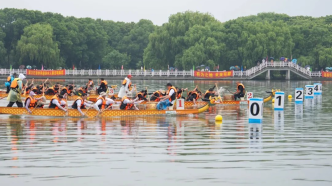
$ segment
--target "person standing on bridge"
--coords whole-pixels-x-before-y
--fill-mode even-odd
[[[236,100],[237,98],[241,99],[239,98],[244,97],[245,91],[245,87],[242,83],[238,82],[237,83],[237,90],[234,94],[234,99]]]

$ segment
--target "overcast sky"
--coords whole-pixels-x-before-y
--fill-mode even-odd
[[[16,8],[34,10],[39,10],[45,12],[50,12],[59,13],[65,16],[100,18],[105,20],[109,20],[129,22],[136,22],[142,19],[147,19],[152,20],[154,24],[160,25],[168,21],[168,17],[172,14],[189,10],[194,11],[207,12],[213,15],[214,17],[223,22],[240,17],[250,15],[254,15],[261,12],[268,12],[285,13],[292,16],[299,15],[304,15],[316,17],[324,16],[332,14],[332,0],[226,0],[142,0],[0,0],[0,8]]]

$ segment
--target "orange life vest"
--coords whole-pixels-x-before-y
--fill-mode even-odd
[[[11,87],[13,89],[18,88],[18,81],[22,81],[18,78],[15,78],[11,84],[10,88]]]
[[[105,86],[109,85],[106,83],[108,82],[104,80],[100,82],[102,83],[100,84],[105,84]]]
[[[52,97],[49,105],[49,108],[52,108],[59,109],[58,106],[52,103],[53,100],[57,100],[59,103],[60,105],[61,103],[61,102],[60,98],[56,95]]]
[[[129,110],[135,105],[133,104],[125,104],[124,101],[126,99],[130,100],[126,97],[128,96],[124,96],[121,101],[120,109],[123,110]]]
[[[30,96],[28,96],[25,100],[25,106],[28,99],[30,99],[30,103],[28,107],[30,108],[34,108],[36,105],[37,100],[36,100]]]
[[[101,99],[102,100],[102,104],[97,106],[100,108],[98,109],[105,109],[106,105],[106,99],[104,97],[100,96],[97,98],[97,101]]]
[[[88,86],[93,86],[94,84],[94,83],[91,79],[91,82],[89,79]]]
[[[237,91],[241,91],[239,90],[239,86],[242,86],[243,88],[244,93],[245,91],[245,87],[241,82],[239,85],[238,83],[237,90]]]
[[[193,91],[189,92],[190,97],[192,95],[196,95],[195,98],[195,100],[198,100],[199,99],[199,95],[196,91]]]
[[[125,78],[122,83],[123,86],[126,86],[127,80],[126,78]],[[131,88],[132,83],[130,82],[128,86],[128,89],[131,90],[132,90],[132,86]]]
[[[11,80],[11,76],[8,76],[7,79],[8,82],[12,81]]]
[[[177,93],[177,99],[181,99],[182,95],[182,93]]]
[[[72,108],[77,109],[79,107],[82,109],[86,108],[85,107],[83,98],[79,97],[74,101],[74,102],[72,106]],[[81,100],[81,105],[77,105],[77,101],[80,100]]]
[[[145,96],[144,93],[140,92],[137,94],[137,96],[139,99],[137,100],[144,100],[138,96],[140,95],[144,98],[146,98],[146,94]]]
[[[176,99],[177,95],[177,91],[175,87],[173,86],[169,88],[166,94],[167,95],[169,95],[170,90],[173,89],[174,91],[174,92],[170,98],[169,97],[169,101],[172,101]]]

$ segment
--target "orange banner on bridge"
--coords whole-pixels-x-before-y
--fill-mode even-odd
[[[205,78],[213,79],[214,78],[219,78],[232,77],[233,75],[233,71],[229,71],[215,72],[208,72],[198,71],[194,71],[194,77]]]
[[[61,70],[33,70],[27,69],[27,73],[25,73],[29,76],[65,76],[65,69]]]
[[[332,72],[326,72],[322,71],[322,77],[328,78],[332,78]]]

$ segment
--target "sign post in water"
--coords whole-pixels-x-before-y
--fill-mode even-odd
[[[298,104],[303,104],[304,92],[303,88],[296,88],[295,91],[295,103]]]
[[[184,102],[185,104],[184,99],[177,99],[176,104],[176,110],[184,110]]]
[[[253,98],[253,92],[247,92],[247,100],[251,100],[249,99]]]
[[[314,85],[306,85],[305,88],[305,99],[313,99],[314,97]]]
[[[249,123],[262,123],[263,113],[263,98],[251,98],[249,101],[249,110],[248,108],[249,114]]]
[[[276,92],[275,95],[274,110],[284,110],[284,92]]]
[[[322,84],[320,83],[314,83],[314,95],[321,95],[322,93]]]

